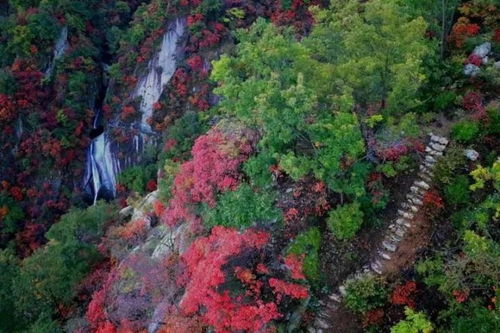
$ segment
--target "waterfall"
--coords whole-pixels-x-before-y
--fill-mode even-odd
[[[107,133],[98,127],[101,115],[99,110],[94,117],[93,126],[93,131],[97,134],[93,139],[90,146],[87,151],[87,161],[83,187],[88,190],[88,192],[92,194],[94,204],[100,196],[110,196],[114,197],[116,194],[116,177],[120,170],[119,162],[113,157],[111,146],[111,142]]]
[[[132,96],[133,98],[142,97],[140,108],[142,115],[141,125],[140,127],[142,132],[151,133],[152,131],[147,121],[152,115],[153,111],[153,106],[159,99],[163,91],[164,87],[169,81],[173,75],[176,69],[176,56],[183,50],[178,45],[179,38],[183,35],[186,25],[186,20],[183,18],[177,18],[169,27],[163,38],[159,52],[149,61],[147,73],[140,79]]]
[[[87,152],[87,162],[84,185],[93,194],[93,202],[95,203],[100,195],[107,194],[111,196],[116,196],[116,177],[120,170],[119,165],[113,157],[111,149],[111,143],[106,133],[104,132],[93,139],[91,144]]]
[[[68,34],[68,30],[66,26],[62,28],[62,29],[54,47],[53,56],[52,60],[49,63],[49,65],[45,72],[45,77],[49,77],[52,73],[54,69],[56,61],[63,55],[66,50],[68,46],[68,40],[67,42]]]

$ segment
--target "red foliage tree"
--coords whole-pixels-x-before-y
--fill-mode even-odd
[[[417,290],[417,284],[413,281],[409,281],[404,284],[396,286],[393,291],[391,295],[391,303],[397,305],[404,305],[414,309],[416,305],[414,299],[415,293]]]
[[[423,197],[423,204],[428,207],[432,209],[439,210],[443,208],[444,208],[444,203],[442,197],[434,190],[430,190],[426,192],[425,193]]]
[[[476,24],[470,22],[469,18],[464,17],[460,17],[454,25],[451,32],[450,39],[454,44],[455,46],[459,48],[463,47],[464,43],[467,38],[472,37],[478,34],[480,30],[480,26]]]
[[[196,222],[196,217],[190,210],[190,205],[204,202],[213,207],[215,203],[215,195],[219,192],[235,189],[240,179],[239,167],[247,158],[252,149],[250,142],[243,137],[235,140],[228,137],[218,130],[214,130],[205,135],[201,136],[196,140],[192,150],[193,159],[182,164],[178,173],[175,178],[172,191],[173,197],[170,201],[168,207],[163,213],[161,217],[164,222],[171,226],[183,221]]]
[[[269,233],[253,230],[247,230],[241,233],[234,229],[221,227],[214,227],[211,234],[206,237],[198,238],[183,255],[182,259],[186,266],[186,273],[180,282],[187,287],[181,303],[181,308],[188,316],[202,309],[202,320],[207,324],[214,327],[217,332],[225,332],[244,331],[255,332],[264,330],[272,320],[278,319],[283,316],[278,307],[283,299],[300,299],[308,297],[308,291],[306,287],[296,283],[287,282],[272,275],[279,273],[270,271],[261,260],[265,257],[265,248],[269,242]],[[231,281],[240,281],[242,290],[235,290],[226,286],[232,285]],[[270,300],[274,294],[274,301]]]

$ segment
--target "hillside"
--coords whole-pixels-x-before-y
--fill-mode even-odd
[[[500,4],[495,0],[278,0],[0,0],[0,332],[79,332],[121,333],[382,332],[499,332],[500,227]]]

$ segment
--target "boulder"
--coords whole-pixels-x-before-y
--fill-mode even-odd
[[[492,46],[490,42],[486,42],[482,44],[477,46],[476,47],[473,51],[472,54],[477,56],[481,58],[485,58],[491,51],[491,48]]]
[[[480,156],[478,152],[476,150],[472,149],[466,149],[465,151],[464,149],[464,154],[468,159],[472,161],[476,161],[479,157]]]

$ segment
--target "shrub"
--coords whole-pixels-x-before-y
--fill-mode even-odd
[[[463,147],[455,145],[449,148],[446,155],[439,159],[434,169],[434,179],[442,185],[454,183],[456,175],[459,170],[459,168],[465,165],[466,158],[463,152]]]
[[[452,129],[452,136],[456,141],[467,143],[476,140],[480,129],[478,123],[470,121],[464,120],[455,124]]]
[[[146,166],[140,165],[131,167],[125,170],[119,174],[118,178],[118,182],[123,185],[124,185],[129,189],[136,192],[141,195],[145,193],[146,189],[146,186],[150,180],[156,178],[156,164],[151,164]]]
[[[159,190],[159,198],[163,201],[167,202],[172,196],[171,189],[176,175],[179,169],[179,164],[170,159],[166,159],[163,169],[164,169],[164,174],[159,180],[158,188]]]
[[[292,241],[287,250],[287,254],[305,255],[303,262],[303,271],[307,279],[313,282],[319,280],[319,251],[321,243],[321,234],[319,228],[313,227],[306,231],[301,233]]]
[[[0,193],[0,233],[14,233],[18,228],[17,224],[24,218],[25,214],[17,202],[9,196]]]
[[[371,275],[358,280],[352,280],[347,283],[346,290],[347,293],[345,299],[347,308],[359,313],[363,313],[384,305],[388,294],[387,289],[383,286],[381,281]]]
[[[327,225],[331,232],[333,232],[336,237],[342,240],[351,238],[355,236],[357,232],[360,228],[363,222],[363,217],[364,215],[360,208],[360,205],[357,201],[352,203],[343,205],[331,211],[327,221]]]
[[[433,327],[432,323],[428,320],[424,314],[420,312],[415,312],[410,308],[405,308],[406,319],[401,321],[397,324],[391,328],[391,333],[417,333],[421,332],[423,333],[427,333],[432,331]]]
[[[257,155],[249,158],[244,165],[243,169],[247,176],[249,177],[252,184],[253,185],[261,187],[265,187],[270,185],[272,181],[272,175],[269,168],[276,163],[275,157],[273,158],[272,154],[267,151],[263,151]]]
[[[236,190],[226,192],[219,196],[216,208],[212,209],[205,204],[203,214],[205,226],[211,227],[218,225],[229,227],[242,228],[246,228],[257,222],[270,221],[272,222],[281,221],[281,214],[279,210],[273,207],[274,195],[268,192],[254,192],[250,186],[246,184],[242,184]]]
[[[457,98],[457,94],[452,91],[446,91],[437,95],[437,96],[434,101],[434,107],[436,111],[441,111],[446,110],[449,106],[450,108]]]
[[[451,326],[452,327],[451,331],[459,333],[478,332],[494,332],[498,330],[498,312],[494,310],[488,309],[483,306],[476,303],[467,307],[464,314],[460,315],[454,314],[451,320],[452,321]]]
[[[454,182],[450,184],[445,187],[445,198],[447,202],[457,205],[466,204],[470,201],[470,192],[469,187],[470,183],[468,177],[464,175],[459,175],[461,176],[456,177]]]
[[[200,119],[197,113],[188,111],[181,118],[177,119],[173,125],[169,127],[167,137],[164,155],[167,158],[182,158],[189,157],[189,153],[193,145],[195,139],[199,136],[206,130],[206,126]]]

